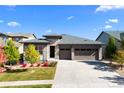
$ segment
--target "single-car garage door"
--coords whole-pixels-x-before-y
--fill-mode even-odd
[[[74,59],[77,60],[97,60],[98,58],[98,49],[75,49],[74,52],[74,56],[75,54]]]
[[[71,58],[71,49],[69,48],[60,48],[59,55],[59,59],[63,59],[70,60]]]

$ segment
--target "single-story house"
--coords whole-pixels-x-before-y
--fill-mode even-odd
[[[102,58],[102,43],[98,41],[95,41],[88,39],[75,36],[64,34],[59,35],[55,34],[50,34],[52,35],[43,35],[44,38],[40,39],[34,39],[22,41],[20,42],[24,44],[24,52],[26,48],[29,44],[31,44],[35,45],[37,50],[41,53],[42,59],[48,59],[53,58],[58,59],[75,60],[101,60]]]
[[[120,43],[122,39],[123,37],[124,39],[124,31],[102,31],[100,35],[97,37],[96,41],[98,41],[104,43],[103,48],[102,46],[103,52],[103,58],[105,54],[105,49],[108,43],[110,37],[112,37],[116,40],[115,41],[117,48],[120,48]]]

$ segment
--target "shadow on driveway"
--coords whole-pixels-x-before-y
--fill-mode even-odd
[[[116,83],[118,85],[124,85],[124,77],[118,75],[114,75],[114,72],[116,71],[112,70],[112,68],[107,65],[107,64],[100,61],[79,61],[77,62],[81,62],[92,66],[94,68],[92,69],[104,71],[113,72],[113,75],[106,76],[100,77],[98,77],[98,78],[106,80],[112,83]],[[109,74],[109,73],[108,72],[108,74]]]
[[[115,71],[111,69],[107,64],[100,61],[77,61],[79,62],[86,63],[84,64],[92,65],[95,70],[107,71],[111,72]]]
[[[115,76],[113,77],[99,77],[100,79],[104,79],[110,81],[111,83],[115,83],[119,85],[124,85],[124,77],[119,76]]]

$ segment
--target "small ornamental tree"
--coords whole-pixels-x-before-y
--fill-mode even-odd
[[[121,49],[123,49],[124,51],[124,38],[122,38],[121,41]]]
[[[118,50],[115,56],[114,57],[117,63],[118,62],[121,66],[121,70],[123,68],[124,60],[124,50]]]
[[[4,64],[3,63],[7,62],[6,61],[6,56],[2,46],[0,46],[0,66]]]
[[[112,36],[111,38],[110,36],[108,44],[106,47],[106,57],[110,59],[112,59],[114,54],[116,53],[116,49],[118,49],[116,47],[115,40]]]
[[[4,49],[7,59],[10,64],[14,64],[12,63],[15,62],[19,61],[20,57],[19,51],[18,50],[15,46],[13,41],[12,40],[8,40],[7,43],[7,44]]]
[[[32,64],[40,60],[40,53],[36,50],[34,45],[30,44],[30,46],[29,44],[25,51],[25,58],[28,62]]]

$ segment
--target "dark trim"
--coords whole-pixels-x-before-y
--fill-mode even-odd
[[[96,42],[100,36],[104,33],[106,32],[102,31],[98,37],[96,38]]]
[[[35,34],[32,35],[37,39],[37,36],[36,38]]]
[[[105,45],[102,43],[100,44],[57,44],[60,45]]]
[[[48,44],[50,43],[38,42],[22,42],[20,43],[29,44]]]

